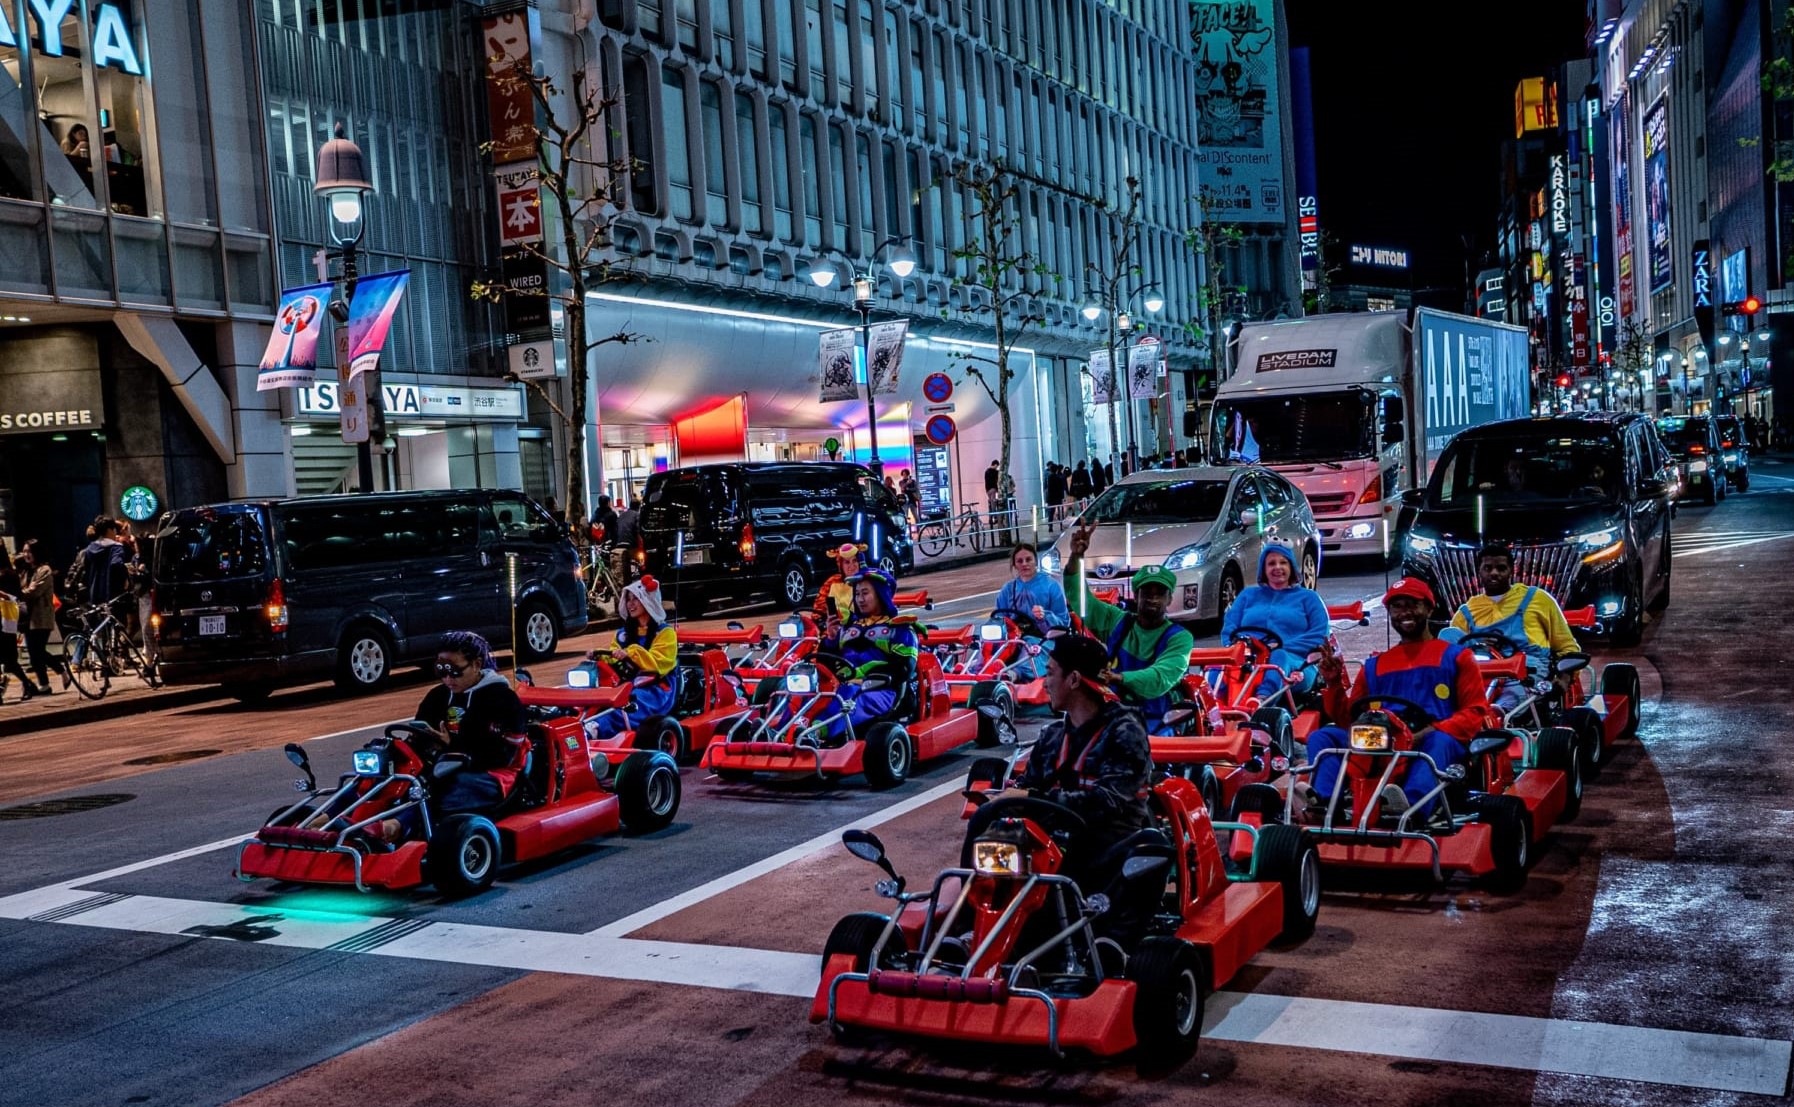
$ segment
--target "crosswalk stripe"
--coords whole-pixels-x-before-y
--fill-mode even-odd
[[[1677,558],[1690,557],[1736,549],[1753,545],[1794,537],[1794,530],[1758,536],[1730,539],[1717,537],[1712,541],[1675,544],[1672,555]]]

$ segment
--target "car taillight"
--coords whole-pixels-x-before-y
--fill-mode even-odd
[[[1701,444],[1691,444],[1688,451],[1692,455],[1703,455],[1707,453],[1706,447]]]
[[[739,544],[740,552],[745,560],[752,562],[756,559],[756,542],[752,524],[744,524]]]
[[[1381,477],[1378,473],[1363,491],[1357,501],[1357,506],[1362,506],[1376,503],[1382,500]]]
[[[149,593],[150,609],[149,632],[152,637],[158,637],[162,618],[157,602],[156,590],[152,588]]]
[[[644,540],[639,534],[634,544],[633,558],[637,565],[645,566],[646,561]]]
[[[288,629],[288,610],[285,602],[283,581],[276,577],[272,582],[268,591],[265,608],[269,623],[270,631],[278,633]]]

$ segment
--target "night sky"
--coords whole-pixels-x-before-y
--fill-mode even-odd
[[[1547,65],[1582,55],[1585,14],[1582,0],[1510,0],[1497,4],[1418,2],[1411,0],[1286,0],[1292,46],[1309,46],[1314,88],[1318,189],[1322,228],[1342,244],[1406,247],[1412,252],[1414,288],[1443,285],[1459,291],[1464,282],[1464,249],[1459,236],[1470,235],[1479,254],[1492,248],[1500,194],[1499,153],[1502,136],[1512,136],[1514,87],[1523,76],[1542,76]]]

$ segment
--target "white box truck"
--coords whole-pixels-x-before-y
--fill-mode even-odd
[[[1316,517],[1325,554],[1387,556],[1396,545],[1401,492],[1425,484],[1433,464],[1450,438],[1467,427],[1530,414],[1529,347],[1523,328],[1421,307],[1412,311],[1335,314],[1242,326],[1228,345],[1231,374],[1218,387],[1211,419],[1210,452],[1216,463],[1260,463],[1282,473],[1304,492]]]

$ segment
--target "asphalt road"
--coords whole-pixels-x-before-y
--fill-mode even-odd
[[[1499,897],[1471,884],[1329,893],[1317,934],[1303,945],[1266,951],[1210,1010],[1210,1033],[1196,1059],[1172,1074],[1139,1074],[1127,1063],[1060,1069],[1033,1056],[887,1042],[849,1050],[803,1020],[822,937],[839,914],[871,906],[872,871],[829,844],[840,826],[876,824],[912,881],[958,848],[956,784],[967,755],[949,756],[889,794],[843,785],[721,786],[689,768],[678,822],[654,836],[609,838],[507,877],[486,895],[453,903],[425,893],[361,895],[234,882],[229,845],[292,795],[281,742],[307,739],[314,764],[335,766],[380,723],[410,715],[422,682],[353,702],[310,689],[279,695],[260,712],[232,704],[193,705],[0,740],[0,899],[0,1104],[412,1103],[849,1104],[862,1102],[1139,1104],[1183,1101],[1203,1091],[1242,1103],[1752,1103],[1786,1095],[1790,1036],[1789,775],[1779,755],[1791,721],[1782,616],[1794,599],[1784,568],[1794,533],[1794,468],[1760,462],[1753,491],[1716,508],[1685,508],[1677,521],[1674,602],[1631,653],[1646,679],[1645,729],[1592,785],[1580,819],[1547,838],[1524,890]],[[984,564],[925,578],[944,624],[987,610],[1003,567]],[[1381,574],[1327,575],[1330,602],[1380,595]],[[108,806],[21,819],[18,804],[128,796]],[[1381,619],[1342,635],[1352,657],[1383,644]]]

